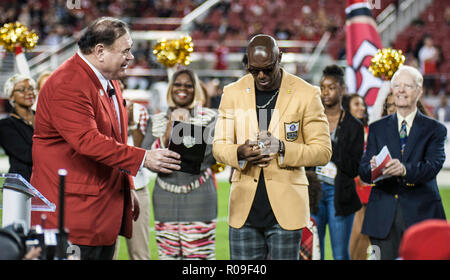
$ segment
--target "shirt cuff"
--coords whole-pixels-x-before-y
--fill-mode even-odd
[[[243,169],[245,165],[246,161],[247,160],[239,160],[238,162],[241,169]]]
[[[147,150],[144,154],[144,156],[140,166],[138,170],[138,172],[140,172],[144,166],[145,161],[147,154]]]

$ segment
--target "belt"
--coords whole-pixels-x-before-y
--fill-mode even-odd
[[[158,177],[156,180],[160,187],[165,190],[174,193],[188,193],[193,190],[196,189],[205,182],[208,178],[212,176],[212,172],[210,168],[207,168],[199,178],[192,182],[188,184],[184,185],[178,185],[172,184],[165,182],[161,179]]]

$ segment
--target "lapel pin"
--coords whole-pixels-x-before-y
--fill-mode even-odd
[[[103,88],[102,90],[101,88],[99,92],[101,97],[102,95],[103,97],[104,93]]]
[[[290,89],[286,92],[289,94],[291,94],[291,90]]]
[[[248,88],[246,89],[247,93],[250,93],[250,88]]]

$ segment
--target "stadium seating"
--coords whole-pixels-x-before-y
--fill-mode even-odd
[[[450,34],[450,18],[445,18],[446,10],[450,15],[450,3],[447,1],[433,1],[433,3],[424,11],[419,15],[421,16],[398,35],[396,40],[393,44],[395,48],[403,50],[406,53],[417,54],[418,49],[425,34],[431,35],[435,44],[441,51],[441,59],[438,65],[439,76],[436,77],[434,94],[438,94],[442,87],[447,85],[450,78],[450,40],[448,40],[448,34]],[[447,88],[447,94],[450,94],[450,93]]]

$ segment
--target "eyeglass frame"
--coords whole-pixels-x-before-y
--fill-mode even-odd
[[[33,87],[32,86],[25,88],[13,89],[13,92],[17,92],[15,91],[22,93],[22,94],[26,92],[27,91],[32,91],[33,93],[37,90]]]

